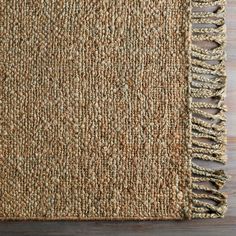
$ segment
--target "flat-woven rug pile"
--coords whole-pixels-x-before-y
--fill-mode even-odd
[[[1,73],[0,88],[1,110],[0,193],[0,219],[91,220],[148,220],[210,218],[223,217],[226,209],[226,195],[219,190],[227,178],[223,170],[207,167],[206,163],[216,162],[225,163],[225,109],[224,102],[226,77],[224,61],[225,33],[225,0],[71,0],[67,1],[37,0],[1,0]]]

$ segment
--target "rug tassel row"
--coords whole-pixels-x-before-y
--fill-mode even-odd
[[[226,141],[225,124],[226,120],[225,113],[226,109],[224,102],[226,82],[225,61],[225,54],[224,50],[225,46],[225,0],[192,0],[192,27],[191,66],[191,75],[190,90],[191,94],[192,138],[191,153],[192,151],[192,160],[197,160],[212,161],[222,163],[226,163],[225,147]],[[193,197],[192,206],[192,218],[216,218],[224,216],[227,206],[226,195],[218,190],[223,187],[228,178],[223,170],[218,170],[202,167],[192,162],[192,191]],[[208,45],[207,47],[198,45]]]

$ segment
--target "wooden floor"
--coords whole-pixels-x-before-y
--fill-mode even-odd
[[[153,221],[141,222],[70,222],[63,221],[53,222],[34,222],[30,221],[26,222],[0,222],[0,236],[12,236],[16,235],[25,236],[39,236],[50,235],[65,236],[86,235],[84,236],[101,235],[105,236],[108,235],[114,236],[119,235],[140,235],[144,236],[161,235],[185,235],[198,236],[202,235],[207,236],[229,236],[236,235],[236,0],[228,0],[227,15],[228,42],[227,49],[228,59],[227,63],[228,85],[227,97],[226,101],[228,108],[228,162],[226,168],[227,173],[231,175],[231,179],[223,190],[229,194],[229,208],[225,218],[224,219],[206,220],[178,221],[161,221],[157,222]]]

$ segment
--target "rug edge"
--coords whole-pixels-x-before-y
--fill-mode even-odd
[[[189,82],[190,100],[191,151],[190,149],[192,164],[192,208],[191,218],[220,218],[224,217],[227,207],[227,196],[219,190],[223,187],[228,177],[223,170],[202,167],[193,162],[195,160],[201,160],[225,164],[226,160],[226,119],[225,114],[226,108],[224,102],[226,86],[225,51],[226,37],[225,16],[226,0],[217,1],[213,0],[204,1],[200,0],[191,0],[191,51],[190,78]],[[205,48],[194,42],[202,42],[207,41],[218,45],[213,48]],[[216,112],[212,113],[208,110],[213,110]]]

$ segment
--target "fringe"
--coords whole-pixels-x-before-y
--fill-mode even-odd
[[[226,196],[218,190],[223,187],[227,178],[223,170],[217,170],[201,167],[194,163],[194,160],[200,160],[217,162],[222,163],[226,163],[225,146],[226,141],[225,126],[226,117],[224,113],[226,109],[224,101],[226,83],[225,60],[225,10],[226,0],[191,0],[191,15],[192,19],[191,54],[190,88],[191,100],[190,104],[191,114],[191,133],[192,179],[192,218],[215,218],[224,217],[227,206]],[[199,42],[209,46],[199,46]]]

